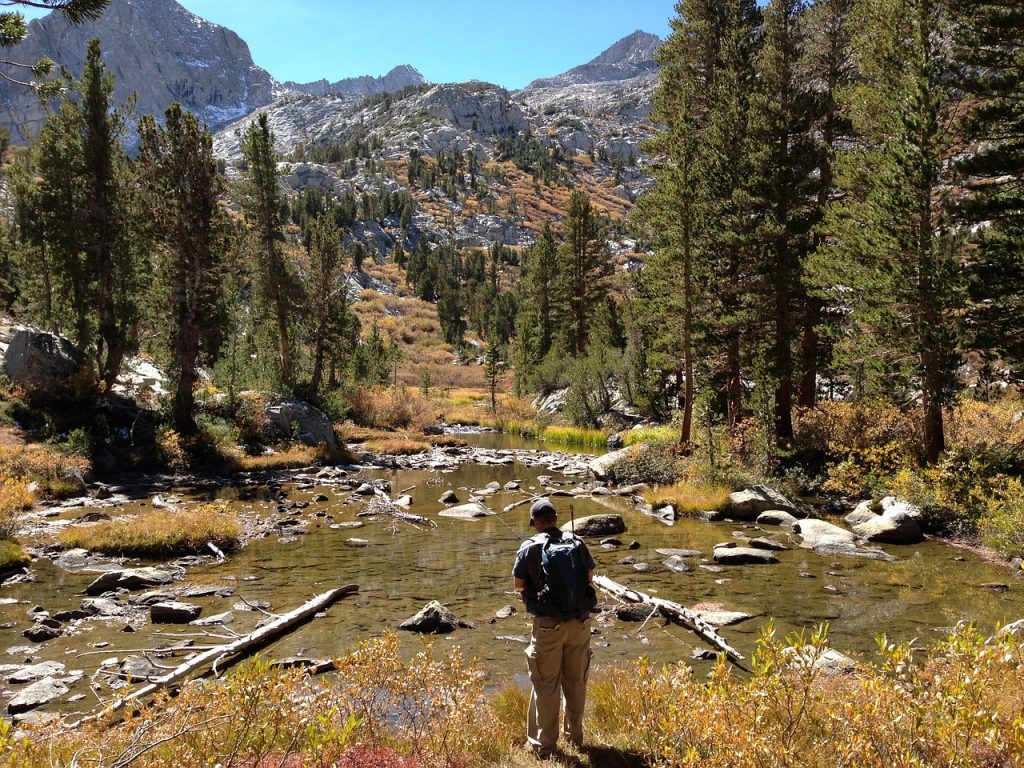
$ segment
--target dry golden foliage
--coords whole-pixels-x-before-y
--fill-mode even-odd
[[[654,506],[673,505],[680,516],[694,516],[703,511],[725,509],[729,503],[732,488],[722,486],[693,485],[687,482],[680,482],[670,486],[658,486],[641,492],[645,499]]]
[[[223,505],[206,504],[195,507],[169,510],[159,509],[99,522],[81,524],[64,529],[58,536],[60,543],[67,548],[81,548],[100,553],[122,556],[157,557],[208,552],[207,544],[211,543],[225,551],[236,548],[241,536],[241,525],[236,514]]]

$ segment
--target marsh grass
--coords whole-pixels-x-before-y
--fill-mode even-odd
[[[212,543],[223,551],[229,551],[238,546],[243,529],[237,515],[220,505],[205,504],[178,510],[154,510],[106,521],[84,524],[65,529],[58,536],[58,542],[68,548],[81,548],[107,555],[158,558],[188,554],[208,552],[207,544]]]
[[[679,431],[676,427],[669,425],[655,425],[651,426],[645,426],[628,430],[622,433],[624,444],[630,446],[645,443],[653,445],[667,445],[678,443],[680,435]]]
[[[685,481],[666,486],[658,486],[642,491],[645,500],[654,506],[673,505],[681,517],[694,516],[703,511],[710,510],[723,510],[728,506],[732,489],[724,486],[695,485]]]
[[[601,430],[560,426],[550,426],[543,430],[542,438],[544,442],[554,446],[596,451],[602,451],[606,449],[607,443],[607,433]]]
[[[0,539],[0,575],[8,574],[13,571],[28,565],[31,561],[30,557],[20,544],[10,539]]]
[[[365,446],[368,450],[389,455],[399,455],[406,456],[425,452],[429,450],[431,446],[428,442],[406,438],[397,437],[388,439],[376,439],[365,442]]]

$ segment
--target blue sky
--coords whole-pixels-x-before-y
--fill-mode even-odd
[[[280,80],[310,81],[324,77],[331,80],[366,74],[381,75],[397,64],[412,64],[433,82],[459,81],[474,78],[517,89],[535,78],[553,75],[588,61],[619,39],[639,28],[664,37],[669,32],[668,21],[675,13],[673,0],[179,0],[188,10],[237,32],[250,46],[255,62]]]

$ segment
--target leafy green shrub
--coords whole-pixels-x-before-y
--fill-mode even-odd
[[[90,459],[92,455],[93,445],[92,437],[85,428],[80,427],[70,431],[62,438],[54,437],[49,439],[47,443],[66,455]]]

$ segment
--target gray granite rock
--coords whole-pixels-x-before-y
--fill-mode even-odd
[[[496,513],[478,501],[461,505],[440,510],[438,514],[444,517],[466,520],[476,519],[493,515]]]
[[[175,601],[169,602],[156,603],[150,606],[150,615],[152,623],[165,624],[186,624],[199,618],[202,611],[201,607],[193,604]]]
[[[778,563],[778,558],[771,552],[767,550],[748,547],[723,547],[714,549],[713,558],[716,563],[723,565],[766,564]]]
[[[565,523],[560,527],[563,532],[574,531],[576,535],[586,537],[607,536],[620,534],[626,532],[626,525],[621,515],[615,514],[600,514],[577,519]]]
[[[460,627],[467,628],[473,628],[472,624],[456,617],[454,613],[436,601],[432,601],[416,614],[398,625],[399,629],[425,634],[447,634]]]
[[[755,485],[742,491],[731,493],[728,511],[729,515],[737,519],[752,520],[758,517],[762,513],[769,510],[781,510],[793,513],[796,509],[795,505],[780,493],[765,485]]]

